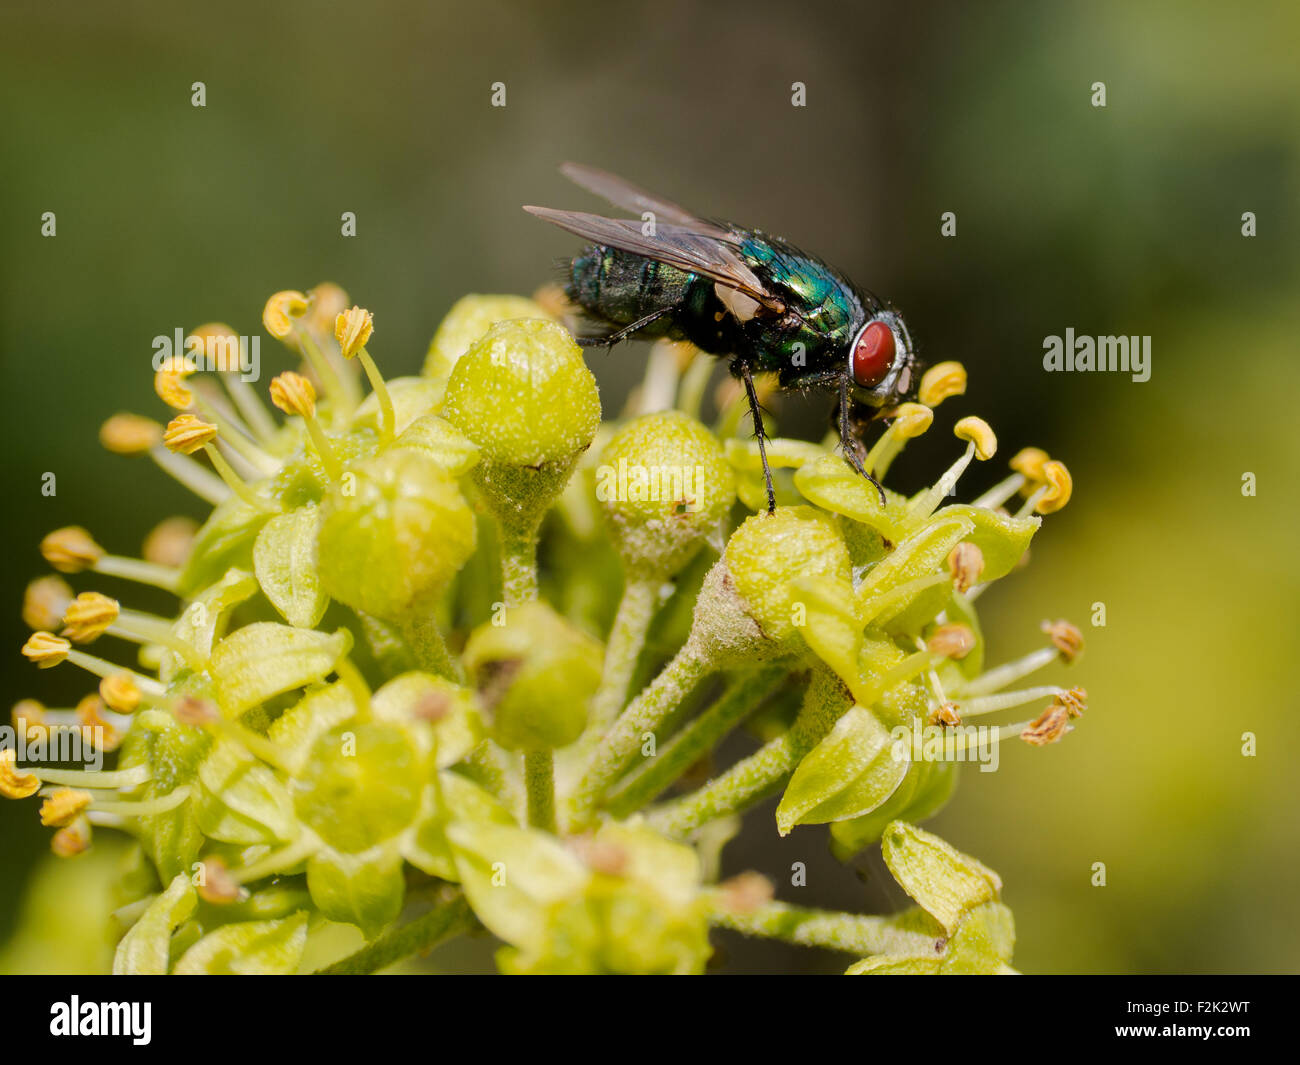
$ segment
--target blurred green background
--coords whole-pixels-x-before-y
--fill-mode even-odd
[[[389,375],[415,372],[440,315],[463,292],[531,292],[576,243],[518,210],[525,201],[591,210],[596,204],[555,172],[565,158],[607,167],[699,210],[786,235],[902,307],[926,359],[962,358],[973,379],[960,407],[990,420],[1007,454],[1032,442],[1069,463],[1076,496],[1035,542],[1032,564],[981,601],[995,660],[1036,647],[1040,619],[1065,616],[1086,627],[1088,653],[1064,678],[1089,688],[1091,710],[1066,742],[1040,751],[1012,745],[996,774],[967,773],[952,805],[929,826],[1002,873],[1019,928],[1018,967],[1030,972],[1268,972],[1300,969],[1300,927],[1289,915],[1300,884],[1300,824],[1286,752],[1297,752],[1297,697],[1285,687],[1297,593],[1295,506],[1300,158],[1300,8],[1291,3],[732,3],[229,3],[200,10],[151,0],[113,4],[8,2],[0,13],[0,271],[0,349],[3,359],[4,689],[64,706],[85,688],[72,669],[37,675],[19,655],[21,588],[44,569],[34,546],[54,526],[85,523],[108,548],[131,554],[159,517],[198,509],[159,473],[100,452],[94,437],[102,418],[122,408],[163,415],[150,387],[151,337],[217,318],[253,334],[268,293],[334,279],[377,314],[374,352]],[[758,815],[727,853],[728,869],[759,868],[787,899],[854,909],[888,907],[900,897],[872,859],[846,869],[829,859],[820,829],[777,840],[771,820]],[[1065,332],[1153,336],[1152,379],[1042,372],[1042,338]],[[49,842],[31,804],[0,804],[0,943],[10,936]],[[84,963],[41,939],[68,941],[97,901],[89,880],[72,902],[38,889],[22,957],[58,967]],[[725,940],[725,965],[765,971],[843,968],[846,959]],[[591,357],[611,412],[634,381],[646,349],[636,344]],[[906,488],[934,476],[953,450],[934,432],[897,465]],[[781,426],[821,436],[826,413],[819,404],[788,404]],[[263,380],[288,365],[267,338]],[[957,238],[940,237],[941,212],[957,212]],[[808,863],[808,887],[788,885],[794,861]],[[57,238],[40,237],[43,211],[57,212]],[[357,213],[357,237],[340,236],[341,212]],[[1087,627],[1093,603],[1106,603],[1107,627]],[[207,108],[190,106],[192,82],[206,82]],[[1241,236],[1241,212],[1257,213],[1258,236]],[[790,107],[792,82],[807,84],[807,107]],[[507,84],[507,107],[488,106],[495,81]],[[1243,472],[1257,474],[1258,496],[1241,496]],[[57,496],[41,496],[43,472],[57,473]],[[1090,106],[1095,81],[1106,83],[1107,107]],[[1107,886],[1092,886],[1092,863],[1106,863]],[[1242,757],[1242,733],[1256,734],[1257,755]]]

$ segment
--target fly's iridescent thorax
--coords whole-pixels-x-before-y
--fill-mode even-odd
[[[757,273],[787,297],[787,310],[773,330],[780,334],[779,350],[771,352],[764,368],[781,372],[788,379],[838,370],[850,342],[866,320],[868,313],[851,283],[823,262],[755,232],[741,244],[742,253]]]

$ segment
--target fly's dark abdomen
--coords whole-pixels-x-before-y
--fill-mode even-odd
[[[593,246],[572,261],[570,281],[565,290],[568,298],[582,307],[594,318],[618,326],[628,325],[665,308],[681,306],[689,302],[699,279],[694,275],[654,260],[608,247]],[[672,313],[646,326],[640,335],[655,336],[680,336],[680,329]]]

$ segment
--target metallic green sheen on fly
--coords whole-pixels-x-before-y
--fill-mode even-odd
[[[706,220],[603,171],[567,163],[561,171],[576,183],[639,217],[623,219],[531,206],[523,209],[593,242],[569,264],[567,297],[612,332],[578,340],[585,345],[612,345],[635,334],[690,341],[706,353],[729,359],[729,372],[744,382],[765,473],[769,511],[776,506],[753,373],[775,372],[783,389],[824,388],[839,392],[837,419],[845,460],[884,493],[874,475],[862,466],[861,447],[854,430],[869,417],[886,417],[914,388],[917,366],[909,331],[897,312],[823,262],[776,237],[723,222]]]

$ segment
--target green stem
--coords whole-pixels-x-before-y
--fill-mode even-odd
[[[436,622],[432,617],[426,616],[402,623],[403,634],[420,668],[459,683],[463,680],[462,672],[459,666],[452,658]]]
[[[509,762],[509,754],[488,738],[478,744],[467,756],[465,769],[466,775],[487,790],[505,805],[518,818],[524,804],[518,784],[517,772],[513,772]]]
[[[477,923],[461,891],[456,890],[447,893],[446,897],[431,911],[387,933],[355,953],[317,971],[316,975],[357,975],[377,972],[414,953],[427,951],[448,939],[472,929]]]
[[[652,812],[648,819],[655,828],[670,835],[682,837],[709,822],[744,810],[769,795],[784,783],[804,756],[826,735],[850,704],[847,694],[836,677],[827,669],[819,668],[813,674],[798,716],[787,732],[771,741],[695,792]]]
[[[598,735],[614,722],[625,705],[629,685],[645,642],[647,632],[654,615],[660,580],[628,576],[606,647],[602,680],[593,699],[589,728]]]
[[[900,930],[887,918],[813,909],[776,902],[771,902],[747,913],[735,913],[719,907],[709,918],[712,924],[748,935],[781,940],[792,944],[836,950],[860,957],[882,953],[934,957],[936,941],[932,936]]]
[[[556,831],[555,781],[553,752],[549,749],[526,751],[524,757],[524,770],[527,795],[528,819],[530,825],[552,833]]]
[[[610,786],[614,784],[643,743],[644,735],[655,731],[711,671],[709,663],[700,657],[692,644],[688,643],[626,709],[600,744],[590,765],[571,796],[573,824],[581,825],[587,822]]]
[[[499,529],[504,600],[507,608],[536,600],[538,595],[536,555],[538,539],[536,526],[527,530],[509,528],[502,522]]]
[[[760,706],[787,671],[782,666],[768,666],[736,678],[718,701],[692,721],[650,760],[632,774],[608,801],[607,807],[615,817],[625,817],[651,802]]]

